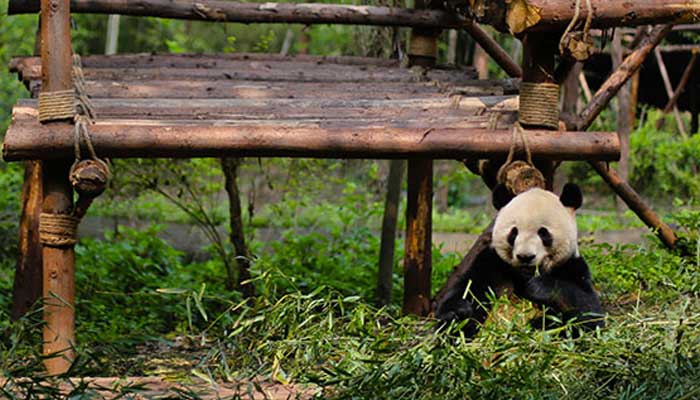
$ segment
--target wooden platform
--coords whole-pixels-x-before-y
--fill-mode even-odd
[[[83,57],[83,65],[87,89],[97,108],[97,123],[89,129],[99,155],[106,157],[197,157],[235,155],[242,156],[288,156],[344,158],[396,158],[421,157],[458,159],[474,156],[487,157],[504,155],[511,146],[511,129],[518,111],[517,80],[478,81],[472,69],[402,69],[397,61],[349,57],[288,57],[260,54],[199,55],[136,55]],[[38,124],[35,100],[23,100],[13,109],[13,120],[5,138],[2,155],[7,160],[66,158],[73,155],[73,136],[70,124]],[[616,160],[619,156],[619,142],[615,133],[528,131],[528,137],[533,154],[558,159],[583,159]],[[40,58],[15,58],[10,65],[34,95],[39,92],[41,81]]]

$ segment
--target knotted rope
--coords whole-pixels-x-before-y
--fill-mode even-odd
[[[559,85],[552,83],[542,83],[522,82],[520,86],[519,122],[524,125],[529,125],[542,126],[553,129],[557,129],[559,125],[559,111],[558,107],[559,97]]]
[[[81,60],[78,55],[74,55],[72,73],[74,89],[58,92],[40,93],[39,104],[39,121],[45,121],[72,118],[74,123],[74,144],[75,160],[69,172],[69,181],[79,195],[78,199],[70,214],[61,214],[41,213],[40,218],[40,224],[39,231],[41,243],[47,246],[56,247],[71,247],[77,242],[77,229],[80,221],[87,211],[94,198],[103,192],[108,181],[111,177],[109,166],[106,161],[99,159],[91,140],[88,127],[94,122],[95,114],[94,107],[86,92]],[[88,158],[83,159],[81,148],[83,144],[87,148]],[[42,95],[44,95],[44,101],[42,107]],[[70,115],[68,105],[70,102]]]
[[[510,192],[516,195],[534,187],[545,188],[545,179],[541,172],[534,166],[528,140],[527,139],[526,132],[518,122],[513,125],[511,144],[506,160],[499,170],[496,176],[498,182],[504,184]],[[525,161],[519,160],[513,161],[518,140],[518,136],[522,142],[525,155]]]

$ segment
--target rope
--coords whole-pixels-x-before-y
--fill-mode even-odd
[[[46,246],[55,247],[67,247],[75,245],[77,241],[77,229],[80,219],[72,215],[60,214],[41,213],[40,216],[39,232],[40,242]]]
[[[559,126],[559,111],[558,107],[559,97],[559,85],[552,83],[540,83],[522,82],[520,86],[520,99],[519,122],[524,125],[542,126],[556,130]]]
[[[74,90],[63,90],[65,91],[43,92],[39,94],[39,114],[38,118],[40,122],[70,119],[75,115],[75,94]]]
[[[111,175],[107,162],[98,158],[91,140],[88,126],[93,123],[96,116],[93,104],[86,93],[85,82],[80,56],[74,53],[72,73],[74,89],[57,92],[49,92],[41,93],[39,97],[39,121],[45,121],[63,119],[72,119],[74,123],[74,146],[75,160],[69,172],[69,179],[73,187],[78,192],[79,197],[70,214],[61,214],[41,213],[40,218],[39,232],[41,244],[52,247],[67,247],[75,245],[77,241],[77,229],[81,219],[85,214],[93,199],[102,192]],[[81,149],[83,144],[87,150],[89,159],[83,160]]]
[[[409,55],[416,56],[430,57],[435,58],[437,54],[437,41],[435,37],[431,36],[417,34],[413,33],[411,37],[409,48]]]
[[[580,15],[580,0],[576,0],[575,7],[575,12],[573,17],[561,37],[559,45],[560,54],[564,54],[566,45],[567,36],[572,30],[577,23]],[[592,22],[593,18],[594,11],[590,0],[586,0],[587,14],[586,19],[583,30],[583,41],[586,42],[589,36],[590,27]]]
[[[497,182],[505,185],[512,194],[516,195],[534,187],[545,188],[545,179],[541,172],[534,166],[528,140],[525,129],[517,121],[513,127],[510,149],[505,162],[499,169],[496,175]],[[513,161],[518,140],[518,136],[522,142],[526,161],[519,160]]]
[[[525,131],[518,121],[513,126],[512,133],[511,144],[507,158],[504,165],[510,164],[513,160],[518,134],[522,141],[526,156],[526,160],[529,165],[533,165],[533,163],[528,141],[525,134]]]

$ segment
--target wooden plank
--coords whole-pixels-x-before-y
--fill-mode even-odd
[[[466,85],[437,85],[433,82],[349,82],[333,83],[301,82],[256,82],[241,80],[213,81],[162,80],[148,81],[101,81],[89,80],[85,82],[87,94],[92,98],[179,98],[194,99],[198,98],[215,99],[228,98],[251,99],[270,99],[274,98],[295,99],[321,98],[328,99],[406,99],[440,97],[448,95],[475,96],[499,96],[518,93],[518,81],[513,79],[504,80],[479,80],[471,81]],[[34,85],[34,90],[40,89],[40,82]]]
[[[465,20],[456,14],[438,10],[421,10],[392,7],[360,6],[316,3],[301,4],[287,3],[247,3],[219,0],[141,0],[137,3],[106,0],[70,0],[71,8],[73,13],[113,14],[224,22],[263,23],[337,24],[396,26],[430,28],[460,28]],[[33,13],[38,12],[38,1],[14,0],[9,3],[8,14]]]
[[[183,53],[179,54],[165,53],[133,53],[129,54],[101,55],[89,55],[81,57],[82,67],[91,69],[100,68],[218,68],[233,68],[244,63],[259,62],[274,64],[301,63],[311,65],[337,65],[366,67],[370,66],[392,68],[397,68],[401,66],[399,60],[370,57],[344,56],[288,55],[282,55],[271,53],[216,53],[212,54],[194,53]],[[13,57],[9,65],[10,70],[14,72],[21,66],[41,65],[38,57]]]
[[[477,155],[483,158],[502,156],[509,151],[512,136],[510,129],[494,130],[487,128],[476,129],[440,127],[437,121],[434,129],[429,123],[419,127],[401,127],[400,119],[393,125],[379,123],[358,128],[351,123],[324,124],[316,123],[293,124],[288,122],[221,124],[204,121],[191,121],[181,124],[153,121],[102,120],[90,128],[92,140],[101,157],[185,157],[262,156],[353,158],[408,158],[412,156],[453,159],[460,159]],[[73,155],[73,133],[71,124],[45,125],[37,123],[35,109],[15,107],[12,126],[8,129],[3,147],[3,155],[8,162],[24,159],[52,159]],[[619,140],[614,132],[554,132],[533,130],[527,132],[529,145],[533,155],[557,159],[582,159],[615,160],[619,157]]]
[[[473,116],[480,125],[485,120],[492,117],[487,113],[514,114],[517,110],[517,98],[505,96],[469,97],[454,96],[450,98],[442,97],[423,99],[401,99],[397,100],[377,99],[360,100],[330,99],[142,99],[94,99],[95,108],[100,122],[106,119],[193,120],[229,120],[233,121],[254,120],[277,121],[277,124],[292,121],[296,124],[306,122],[302,120],[352,122],[365,120],[384,120],[390,124],[402,126],[411,122],[444,126],[447,122],[454,123],[456,117],[464,120],[456,122],[470,123]],[[20,100],[18,104],[18,113],[25,108],[35,108],[35,100]],[[498,123],[508,123],[511,119],[506,116],[498,119]]]
[[[428,71],[396,68],[362,68],[339,66],[337,68],[307,67],[296,65],[283,65],[278,68],[267,68],[263,66],[250,66],[234,70],[224,69],[180,68],[112,68],[84,69],[86,80],[137,81],[168,80],[206,80],[217,81],[236,80],[283,82],[420,82],[436,81],[442,83],[451,83],[467,85],[474,79],[467,71],[432,69]],[[41,66],[33,65],[19,67],[20,78],[24,81],[40,80],[41,74]]]

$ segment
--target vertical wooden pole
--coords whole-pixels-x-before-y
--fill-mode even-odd
[[[73,247],[54,247],[43,245],[42,249],[43,265],[43,292],[45,301],[44,312],[45,321],[43,350],[45,355],[61,353],[55,357],[47,358],[45,363],[48,373],[52,375],[63,373],[69,369],[75,357],[73,348],[75,343],[74,318],[74,267],[75,259]],[[52,92],[72,89],[72,56],[70,30],[70,0],[41,0],[41,46],[42,74],[42,92]],[[68,178],[71,161],[44,162],[42,171],[43,179],[43,212],[53,214],[69,214],[73,209],[73,193]]]
[[[555,56],[558,51],[558,44],[559,40],[558,35],[554,35],[550,33],[532,33],[525,36],[523,40],[523,56],[522,60],[523,82],[538,83],[556,83],[554,75],[555,67]],[[555,166],[553,161],[545,159],[540,159],[534,158],[535,165],[542,173],[546,181],[546,189],[553,190]],[[525,128],[535,128],[552,129],[551,127],[536,125],[524,125]]]
[[[11,317],[14,321],[26,314],[34,303],[42,296],[42,249],[39,240],[39,218],[42,208],[42,198],[41,161],[27,161],[25,165],[25,171],[22,198],[22,212],[19,227],[19,239],[18,254],[13,287],[13,300]]]
[[[408,162],[407,208],[404,271],[404,298],[403,309],[404,313],[420,315],[427,315],[430,311],[432,255],[432,199],[433,161],[429,159],[413,159]]]
[[[426,316],[430,311],[432,257],[432,201],[433,159],[410,159],[408,163],[407,179],[408,183],[407,193],[406,228],[404,267],[404,292],[403,313]],[[411,33],[411,41],[409,47],[409,66],[417,65],[427,67],[431,67],[435,65],[437,54],[437,39],[439,31],[428,29],[413,29]],[[424,9],[430,7],[430,2],[426,0],[415,0],[415,9]]]
[[[42,295],[42,250],[39,238],[39,218],[43,204],[41,161],[29,161],[24,164],[25,170],[22,195],[22,208],[18,234],[19,236],[18,255],[13,286],[13,301],[11,313],[11,319],[17,320],[28,312],[30,308]],[[34,54],[39,55],[41,51],[41,30],[39,17],[35,38]]]
[[[389,174],[387,182],[387,190],[382,225],[379,260],[379,270],[377,284],[377,302],[379,306],[387,305],[391,302],[392,288],[392,281],[394,257],[396,233],[401,187],[401,183],[404,173],[405,160],[390,160]]]
[[[631,83],[627,82],[620,89],[617,96],[616,129],[620,139],[621,149],[621,153],[617,170],[618,174],[622,180],[627,180],[629,173],[630,141],[630,137],[633,122],[630,119],[631,97]],[[622,44],[622,31],[616,30],[614,34],[611,50],[611,55],[613,63],[613,71],[617,69],[622,63],[624,59],[624,52],[625,48]],[[625,203],[618,197],[616,197],[617,210],[623,211],[625,207]]]
[[[700,101],[700,80],[698,76],[700,73],[700,67],[696,65],[694,71],[691,75],[690,90],[690,101],[691,123],[691,135],[698,134],[699,127]]]

